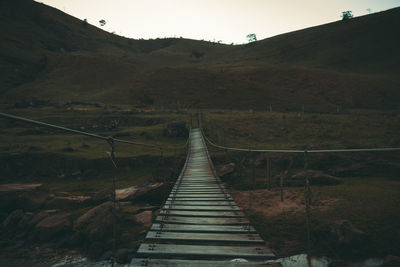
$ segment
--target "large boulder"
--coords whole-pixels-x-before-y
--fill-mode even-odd
[[[161,183],[154,183],[152,184],[148,184],[138,187],[133,186],[131,187],[116,190],[116,199],[120,201],[132,201],[141,198],[141,199],[145,198],[156,191],[160,190],[163,186],[165,184]]]
[[[9,232],[17,229],[18,224],[21,220],[23,218],[24,214],[23,210],[19,209],[20,210],[16,210],[10,213],[7,218],[3,221],[2,226],[3,229],[1,230]]]
[[[35,209],[39,207],[43,204],[43,193],[36,193],[37,189],[41,187],[42,184],[23,184],[17,183],[19,184],[0,184],[0,211],[6,212],[8,213],[18,208],[22,208],[25,210],[31,210]]]
[[[115,193],[114,190],[110,189],[105,189],[100,191],[99,191],[94,194],[92,200],[94,203],[99,204],[108,201],[112,201]]]
[[[77,208],[86,207],[90,205],[91,204],[91,200],[92,198],[88,196],[75,196],[69,195],[71,196],[56,196],[48,201],[45,205],[47,209],[73,209]]]
[[[166,125],[168,126],[164,129],[163,134],[164,136],[173,137],[177,137],[184,138],[188,137],[189,131],[187,127],[186,126],[185,122],[173,122],[175,123],[170,123]]]
[[[138,223],[144,225],[146,227],[150,227],[152,223],[152,211],[144,211],[134,216],[134,220]]]
[[[37,210],[42,207],[45,203],[48,197],[48,194],[44,192],[36,191],[32,191],[34,192],[26,192],[19,194],[16,203],[17,207],[22,209],[25,211],[33,211]]]
[[[116,219],[116,215],[113,202],[109,201],[101,204],[91,209],[87,212],[78,218],[74,222],[74,231],[80,231],[83,235],[91,240],[97,241],[98,240],[103,240],[108,237],[112,235],[113,224]]]
[[[47,217],[39,222],[35,227],[35,234],[37,238],[41,241],[49,241],[62,235],[70,231],[72,225],[70,213],[57,213]]]

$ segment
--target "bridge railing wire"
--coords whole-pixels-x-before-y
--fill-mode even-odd
[[[181,149],[185,149],[189,143],[189,136],[184,145],[172,146],[163,146],[156,144],[149,144],[116,138],[109,136],[105,136],[96,134],[73,129],[61,126],[43,122],[10,114],[0,112],[0,117],[7,118],[5,119],[15,120],[44,127],[55,129],[74,134],[81,135],[106,141],[109,145],[111,151],[108,153],[112,164],[115,170],[119,170],[118,169],[115,156],[115,143],[120,143],[130,145],[145,147],[151,149],[155,149],[160,151],[160,158],[157,164],[157,169],[162,163],[163,165],[164,152],[170,150],[174,150],[174,156],[177,157],[176,151]],[[112,179],[113,187],[113,193],[112,198],[114,209],[119,209],[118,203],[116,199],[116,180],[114,175]],[[116,250],[116,227],[114,221],[113,228],[113,253],[111,259],[113,267],[114,265],[115,256]],[[165,203],[166,199],[166,193],[164,193],[163,200]],[[168,185],[167,184],[166,179],[164,179],[164,186]]]
[[[216,142],[212,141],[210,137],[205,134],[206,132],[211,135],[215,130],[204,128],[206,127],[201,127],[201,130],[205,139],[210,146],[223,151],[228,155],[227,151],[244,152],[249,155],[252,153],[277,154],[275,153],[288,154],[294,154],[303,155],[303,162],[304,166],[303,169],[305,173],[304,190],[304,198],[306,218],[307,250],[307,254],[310,255],[311,247],[311,207],[312,195],[310,183],[310,178],[307,172],[309,169],[309,153],[349,153],[372,152],[391,152],[400,151],[400,147],[389,147],[367,148],[335,149],[274,149],[252,148],[229,147],[229,146],[217,144]],[[288,176],[288,174],[293,164],[293,158],[291,158],[289,166],[285,169],[282,169],[279,176],[280,180],[279,183],[280,197],[282,202],[284,201],[283,190],[284,177]],[[271,165],[270,156],[267,156],[265,175],[265,183],[268,189],[271,189]],[[256,186],[255,185],[256,181],[255,176],[255,157],[248,161],[251,165],[252,171],[252,187],[254,192]],[[252,209],[253,198],[252,191],[250,191],[248,208]],[[200,126],[204,126],[204,123],[200,122],[204,114],[199,114],[198,117]],[[224,135],[224,142],[226,145],[226,140]],[[217,135],[219,141],[222,139]]]

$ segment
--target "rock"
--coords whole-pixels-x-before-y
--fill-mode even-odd
[[[152,223],[152,211],[145,211],[143,212],[138,214],[134,216],[134,220],[138,223],[144,225],[146,227],[150,227]]]
[[[126,244],[132,241],[130,240],[133,240],[133,236],[129,233],[125,232],[121,234],[119,240],[122,244]]]
[[[345,261],[341,260],[333,260],[333,261],[329,263],[328,267],[347,267],[347,265]]]
[[[166,128],[164,129],[163,134],[164,136],[173,137],[178,137],[185,138],[188,136],[189,132],[189,131],[186,126],[185,122],[176,122],[172,123],[168,123]]]
[[[165,183],[153,183],[155,184],[150,184],[144,185],[140,187],[134,187],[134,186],[122,189],[117,189],[116,192],[116,198],[117,200],[126,201],[131,201],[140,198],[146,198],[147,194],[154,193],[155,190],[160,189],[161,189],[164,184]]]
[[[48,194],[44,192],[25,192],[20,194],[19,193],[16,203],[17,207],[22,209],[26,211],[33,211],[37,210],[42,207],[45,203],[48,197]]]
[[[105,189],[95,193],[92,199],[94,203],[98,204],[102,203],[106,201],[112,201],[113,199],[114,191],[111,189]]]
[[[227,164],[221,165],[217,165],[216,168],[217,173],[219,177],[223,177],[234,172],[235,170],[236,164],[234,163],[229,163]]]
[[[18,229],[22,229],[27,230],[30,228],[30,221],[31,221],[33,217],[33,213],[29,212],[26,212],[18,223]]]
[[[23,218],[24,214],[23,210],[19,209],[20,210],[16,210],[10,213],[6,219],[4,221],[2,225],[3,230],[6,231],[12,231],[16,229],[18,224],[22,218]]]
[[[135,253],[135,250],[131,249],[123,248],[117,251],[115,257],[117,262],[120,263],[126,263],[132,259]]]
[[[304,181],[306,177],[306,175],[309,179],[311,185],[336,185],[342,183],[340,179],[330,175],[326,174],[321,171],[312,170],[308,170],[306,171],[299,171],[297,172],[284,182],[286,182],[291,185],[304,185]]]
[[[19,200],[21,194],[25,192],[32,192],[39,188],[43,184],[21,184],[17,183],[19,184],[1,184],[0,187],[0,211],[6,212],[8,213],[18,208],[17,203],[20,207],[23,203]]]
[[[88,250],[88,258],[92,260],[96,260],[101,256],[102,256],[107,249],[107,246],[102,242],[96,242],[98,241],[91,243]]]
[[[8,213],[2,212],[0,212],[0,223],[1,225],[8,216]]]
[[[52,239],[69,231],[72,225],[69,213],[57,213],[47,217],[39,222],[35,227],[35,235],[39,240],[44,241],[48,241]]]
[[[56,213],[58,211],[56,210],[44,210],[39,212],[35,215],[33,217],[30,221],[28,225],[29,227],[33,227],[41,221],[52,214]]]
[[[99,261],[107,261],[111,258],[112,254],[112,251],[110,250],[105,252],[104,251],[103,255],[98,258]]]
[[[357,243],[361,242],[365,235],[365,233],[355,227],[350,221],[346,220],[336,220],[330,227],[330,232],[332,236],[334,241],[340,246],[347,245],[351,246]]]
[[[41,184],[23,184],[18,183],[14,184],[1,184],[0,187],[0,192],[19,192],[23,191],[23,192],[36,190],[37,189],[43,185]]]
[[[74,221],[74,230],[82,232],[83,235],[91,240],[97,241],[102,240],[112,235],[113,224],[116,218],[116,215],[114,209],[114,203],[109,201],[95,207],[91,209],[87,212]]]
[[[49,200],[45,205],[47,209],[72,209],[84,207],[88,206],[91,204],[91,200],[92,198],[88,196],[55,196],[55,197]]]
[[[395,256],[389,255],[390,256],[386,256],[384,261],[383,265],[380,266],[384,267],[395,267],[400,266],[400,258],[399,256]]]

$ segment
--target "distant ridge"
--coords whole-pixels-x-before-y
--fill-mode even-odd
[[[264,109],[271,103],[278,110],[299,110],[303,104],[310,110],[321,111],[332,111],[337,107],[383,109],[397,108],[400,100],[400,48],[400,8],[355,18],[345,22],[339,21],[277,36],[246,45],[233,46],[186,39],[133,40],[111,34],[51,7],[29,0],[2,0],[0,4],[0,84],[0,96],[3,102],[12,104],[17,101],[35,98],[56,101],[69,101],[73,100],[108,103],[122,103],[136,105],[154,105],[164,107],[174,107]]]

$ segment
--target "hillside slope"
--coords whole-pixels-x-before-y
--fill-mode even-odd
[[[397,30],[400,25],[400,8],[358,18],[345,22],[341,21],[281,35],[246,45],[234,46],[184,39],[133,40],[110,34],[58,10],[30,0],[0,1],[0,75],[0,97],[2,101],[11,104],[22,99],[28,100],[34,98],[61,101],[75,100],[92,102],[136,104],[151,104],[170,107],[178,105],[188,107],[264,109],[270,103],[278,110],[298,110],[303,105],[312,110],[330,111],[338,105],[351,108],[396,108],[400,99],[400,79],[397,74],[400,70],[400,36]]]

